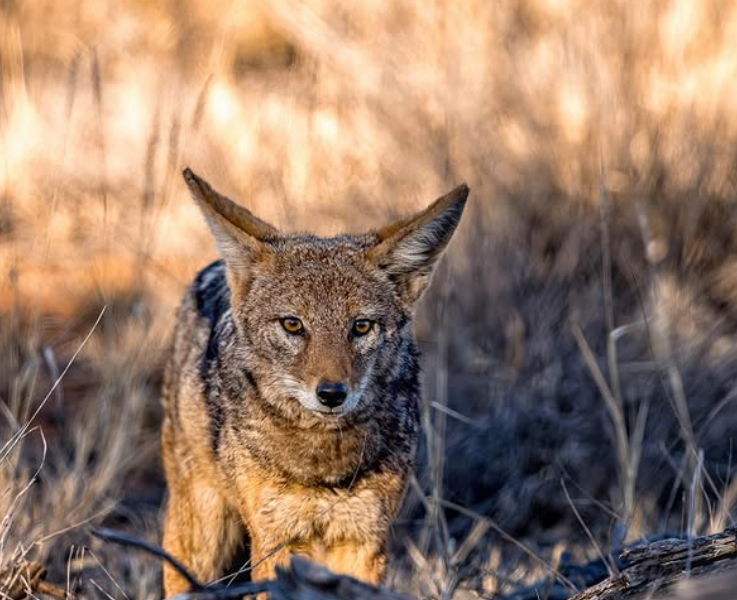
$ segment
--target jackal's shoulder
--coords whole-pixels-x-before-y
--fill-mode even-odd
[[[230,294],[226,279],[223,261],[216,261],[199,271],[187,289],[177,314],[170,359],[168,365],[166,379],[178,380],[184,371],[195,375],[205,384],[209,375],[208,371],[217,365],[221,345],[232,330]]]
[[[162,401],[170,430],[170,437],[194,432],[212,442],[207,446],[214,446],[224,422],[224,408],[220,399],[220,391],[223,385],[223,347],[228,344],[233,334],[234,327],[231,315],[230,294],[225,275],[225,269],[222,261],[217,261],[200,270],[188,287],[178,311],[169,356],[164,374]]]

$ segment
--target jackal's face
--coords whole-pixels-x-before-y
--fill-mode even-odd
[[[459,222],[469,190],[463,185],[440,199],[421,214],[368,234],[325,239],[307,235],[285,235],[218,193],[187,168],[183,175],[211,228],[226,265],[233,318],[238,329],[245,369],[265,402],[282,417],[308,424],[316,419],[339,422],[339,418],[368,411],[382,393],[382,381],[401,359],[411,338],[410,323],[414,305],[428,285],[432,269]]]

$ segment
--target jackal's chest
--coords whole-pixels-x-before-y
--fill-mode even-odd
[[[385,529],[391,516],[386,513],[385,491],[378,488],[348,489],[308,488],[298,485],[287,485],[266,480],[261,474],[252,472],[249,476],[244,474],[238,481],[237,485],[242,511],[251,531],[266,533],[276,539],[259,541],[263,544],[277,545],[287,542],[292,546],[321,544],[327,547],[349,540],[364,540],[373,539]]]

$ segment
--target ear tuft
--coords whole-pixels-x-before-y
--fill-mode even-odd
[[[400,296],[409,304],[416,302],[428,286],[434,266],[449,242],[460,221],[469,193],[468,185],[462,184],[437,200],[425,210],[414,216],[390,225],[376,232],[378,242],[369,252],[369,258],[380,268],[385,269],[396,284]]]

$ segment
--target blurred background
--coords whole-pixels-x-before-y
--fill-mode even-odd
[[[732,524],[737,495],[732,437],[737,433],[737,4],[712,0],[0,0],[0,570],[24,560],[40,561],[49,570],[49,579],[92,597],[158,598],[160,569],[155,560],[90,538],[89,527],[103,524],[158,543],[160,506],[165,493],[158,451],[159,386],[175,309],[185,287],[199,268],[217,258],[206,225],[187,194],[179,173],[187,165],[270,223],[325,235],[362,231],[419,209],[463,180],[472,188],[468,213],[422,305],[416,327],[426,357],[425,447],[421,466],[393,540],[389,585],[428,598],[537,598],[539,581],[553,599],[573,593],[564,586],[552,594],[556,571],[581,588],[590,582],[592,569],[575,569],[636,541],[665,535],[704,535]]]

